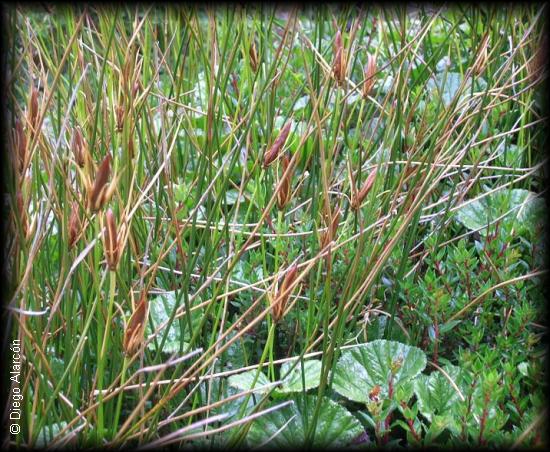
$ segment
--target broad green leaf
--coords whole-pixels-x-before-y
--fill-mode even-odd
[[[149,316],[153,323],[155,330],[168,321],[173,312],[176,308],[176,297],[174,291],[169,291],[150,300],[149,305]],[[165,342],[162,351],[169,354],[180,351],[180,343],[184,341],[183,351],[187,350],[188,346],[186,342],[189,338],[189,328],[186,328],[185,335],[182,335],[182,331],[179,319],[174,319],[168,330],[168,334]],[[191,311],[192,323],[196,323],[200,316],[200,310]],[[160,342],[165,332],[166,326],[164,326],[157,335],[157,340]],[[151,325],[148,321],[146,329],[146,336],[151,335],[154,331],[151,327]],[[155,340],[148,343],[148,348],[152,350],[156,349]],[[185,318],[183,321],[188,322]]]
[[[441,72],[438,73],[428,81],[427,88],[432,94],[437,99],[441,98],[446,107],[450,105],[457,94],[459,94],[458,104],[471,95],[472,87],[472,79],[467,79],[461,91],[461,85],[463,81],[463,77],[460,73],[452,72]],[[478,77],[474,83],[474,92],[478,92],[484,90],[487,84],[485,80]]]
[[[419,375],[414,382],[414,389],[418,402],[419,411],[430,421],[434,420],[434,415],[443,415],[448,411],[452,410],[453,406],[460,401],[460,396],[441,371],[435,371],[428,375]],[[461,369],[455,366],[447,365],[444,369],[452,380],[460,386],[461,377]]]
[[[278,391],[283,393],[300,392],[304,389],[302,378],[302,367],[299,362],[283,381]],[[320,383],[321,371],[322,363],[318,360],[309,360],[304,362],[304,370],[305,390],[307,390],[318,387]],[[287,374],[288,371],[294,363],[284,363],[281,367],[281,377]]]
[[[280,448],[301,447],[306,446],[306,428],[312,421],[317,397],[312,395],[297,395],[292,398],[293,404],[263,416],[254,421],[248,434],[247,441],[250,447]],[[343,407],[326,397],[322,400],[312,440],[307,446],[314,448],[342,447],[351,443],[353,439],[362,434],[364,430],[359,421]]]
[[[253,385],[255,377],[256,379],[257,370],[253,370],[247,371],[242,373],[230,376],[228,380],[229,385],[244,391],[266,385],[270,383],[268,377],[260,371],[257,379],[255,384]],[[266,390],[257,391],[258,393],[263,392],[268,392],[270,388],[264,389]]]
[[[37,440],[35,444],[36,447],[41,448],[47,446],[59,433],[63,429],[68,425],[64,420],[60,422],[49,425],[44,426],[40,431]]]
[[[473,201],[459,208],[456,215],[456,219],[466,227],[471,230],[479,230],[480,235],[487,235],[486,225],[504,215],[503,222],[511,222],[518,231],[529,230],[533,230],[542,220],[542,215],[545,205],[544,200],[534,193],[524,189],[514,189],[506,192],[495,192],[481,198]]]
[[[338,393],[351,400],[365,403],[369,401],[369,393],[376,385],[380,386],[380,397],[384,398],[388,396],[389,383],[393,365],[394,371],[392,382],[394,391],[402,384],[416,377],[426,366],[426,357],[423,351],[417,348],[393,341],[381,340],[375,340],[355,348],[344,351],[337,364],[335,370],[333,386]]]

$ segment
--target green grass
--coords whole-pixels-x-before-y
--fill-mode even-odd
[[[285,380],[280,363],[292,361],[297,372],[310,357],[322,362],[306,419],[304,442],[317,445],[327,399],[336,401],[357,419],[375,443],[384,444],[542,445],[543,369],[540,339],[546,328],[537,321],[543,307],[540,214],[544,205],[541,169],[543,137],[541,38],[545,10],[532,5],[510,8],[459,6],[448,8],[322,8],[306,10],[257,7],[54,7],[52,13],[25,7],[7,8],[9,167],[5,172],[10,207],[8,252],[10,326],[8,339],[21,338],[24,367],[21,389],[24,399],[20,434],[9,439],[19,447],[51,443],[58,446],[152,444],[219,446],[249,445],[253,424],[274,414],[263,411],[289,399],[275,390],[238,394],[225,377],[254,369],[254,382]],[[380,408],[347,401],[334,391],[334,374],[344,349],[381,338],[421,348],[429,359],[425,374],[452,364],[469,373],[471,393],[456,426],[436,430],[435,421],[418,413],[417,395],[390,394]],[[345,78],[334,74],[336,30],[341,30]],[[375,85],[365,94],[367,55],[376,58]],[[112,158],[106,183],[96,185],[99,166],[108,154]],[[105,237],[106,212],[112,209],[117,238]],[[278,144],[277,160],[265,166],[265,155]],[[74,138],[80,129],[84,141],[79,148]],[[276,140],[290,123],[288,138]],[[368,179],[372,186],[357,197]]]

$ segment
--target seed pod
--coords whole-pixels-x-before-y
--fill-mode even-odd
[[[114,215],[111,209],[108,209],[105,215],[105,217],[104,244],[106,260],[109,268],[111,271],[115,271],[119,260],[119,250],[115,218],[114,220]]]
[[[286,274],[280,287],[272,303],[272,314],[273,320],[276,324],[282,318],[289,298],[292,291],[288,291],[292,284],[295,280],[297,276],[298,266],[295,262],[291,267]]]
[[[24,205],[24,202],[22,192],[18,190],[16,195],[17,211],[20,221],[24,236],[27,237],[29,230],[28,218],[27,214],[27,210]]]
[[[343,84],[345,80],[347,69],[347,58],[345,50],[342,42],[342,38],[340,30],[338,30],[335,37],[334,42],[334,53],[335,55],[333,63],[333,71],[335,78],[339,84]]]
[[[125,112],[124,106],[121,102],[116,108],[116,131],[120,133],[123,129],[124,114]]]
[[[367,63],[364,69],[364,74],[365,80],[363,84],[362,94],[363,98],[367,98],[371,91],[375,83],[375,75],[377,70],[376,59],[375,55],[368,54]]]
[[[72,204],[71,213],[69,219],[69,226],[68,224],[69,232],[69,242],[68,244],[70,250],[76,242],[77,237],[81,229],[81,223],[79,215],[79,207],[78,202],[74,201]]]
[[[250,63],[251,67],[254,72],[257,72],[258,67],[259,63],[258,56],[256,50],[255,42],[253,40],[252,42],[249,49],[249,51]]]
[[[285,124],[279,135],[275,140],[270,148],[266,152],[264,158],[264,168],[267,168],[278,156],[285,143],[291,128],[291,121]]]
[[[105,203],[107,196],[107,183],[110,173],[110,164],[111,158],[110,154],[107,154],[96,173],[95,181],[89,193],[88,202],[88,207],[93,211],[99,210]]]
[[[132,98],[135,99],[139,91],[141,91],[141,84],[139,80],[136,80],[132,88]]]
[[[143,290],[138,303],[128,322],[124,335],[123,346],[124,353],[128,356],[134,355],[140,348],[143,342],[144,334],[148,313],[148,303],[146,291]]]
[[[321,248],[323,249],[332,241],[336,234],[341,213],[340,208],[336,208],[335,212],[334,212],[330,221],[325,220],[327,224],[327,230],[321,234]]]
[[[34,130],[36,129],[38,114],[38,92],[34,86],[31,89],[31,94],[29,102],[28,116],[28,120]]]
[[[375,167],[368,176],[362,188],[356,193],[352,193],[352,197],[351,208],[354,210],[358,210],[367,195],[370,191],[375,181],[377,172],[377,168]]]
[[[77,165],[81,168],[85,166],[87,154],[87,145],[82,135],[81,131],[79,127],[74,130],[71,144],[71,148],[73,152]]]
[[[489,39],[488,41],[489,36],[487,33],[482,40],[482,42],[480,46],[480,50],[476,59],[473,64],[472,69],[472,73],[476,75],[480,75],[486,67],[488,59],[488,47]]]
[[[16,148],[18,152],[19,170],[22,175],[25,170],[27,165],[27,143],[26,136],[21,123],[17,118],[15,124],[15,134]]]
[[[292,176],[292,171],[284,178],[284,173],[286,172],[290,162],[289,156],[285,154],[282,159],[282,170],[283,174],[279,189],[277,193],[277,204],[279,209],[283,210],[290,200],[291,196],[292,188],[291,180]]]

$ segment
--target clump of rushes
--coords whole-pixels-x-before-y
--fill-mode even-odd
[[[147,298],[147,291],[143,290],[141,294],[140,299],[128,322],[124,335],[123,346],[124,353],[128,356],[135,354],[139,349],[143,341],[149,306]]]
[[[264,168],[266,168],[274,161],[275,161],[284,145],[290,131],[291,125],[290,120],[283,128],[280,133],[271,146],[266,152],[264,158]]]
[[[117,234],[115,218],[113,213],[111,209],[108,209],[105,215],[104,246],[105,248],[105,254],[108,267],[111,271],[115,271],[120,257],[120,253]]]
[[[321,239],[320,243],[321,245],[321,249],[323,249],[332,241],[335,236],[337,231],[340,218],[341,211],[338,206],[332,215],[333,216],[329,220],[328,215],[325,215],[326,230],[321,233]]]
[[[110,173],[110,167],[111,157],[108,153],[100,165],[96,173],[94,184],[88,191],[88,207],[93,211],[97,211],[103,207],[113,193],[115,185],[113,183],[109,188],[107,185]]]
[[[81,230],[81,223],[79,213],[79,207],[78,202],[74,201],[72,204],[68,227],[69,229],[69,242],[68,244],[69,248],[72,248],[76,242],[78,235]]]
[[[345,50],[342,42],[342,38],[340,30],[338,30],[335,37],[334,42],[334,53],[335,55],[333,63],[333,71],[335,78],[341,86],[345,81],[347,65],[347,58]]]
[[[375,55],[368,54],[367,63],[364,68],[364,79],[362,91],[363,98],[367,98],[371,91],[375,83],[375,75],[377,70],[376,57]]]
[[[375,167],[370,173],[367,178],[360,190],[355,189],[352,191],[351,202],[351,206],[352,210],[358,210],[367,195],[370,191],[375,181],[377,172],[377,167]]]
[[[281,285],[272,301],[271,306],[272,316],[274,323],[278,323],[283,316],[287,303],[292,291],[288,290],[291,286],[297,277],[298,267],[297,263],[294,263],[290,268],[286,274]]]
[[[251,67],[254,72],[257,72],[259,61],[254,40],[253,40],[250,46],[249,51],[250,63]]]
[[[285,177],[284,175],[288,168],[290,164],[290,160],[287,154],[285,154],[282,159],[282,172],[283,174],[279,189],[277,193],[277,205],[279,210],[283,210],[289,202],[291,198],[292,190],[292,186],[291,182],[293,170]]]

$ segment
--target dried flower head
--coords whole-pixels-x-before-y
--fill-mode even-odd
[[[291,287],[297,276],[298,270],[298,266],[295,262],[290,268],[286,274],[280,287],[278,290],[276,295],[273,299],[271,306],[273,320],[276,324],[283,316],[287,303],[292,291],[288,289]]]
[[[333,71],[334,76],[338,83],[342,85],[345,81],[347,69],[347,57],[345,49],[343,45],[342,38],[340,30],[338,30],[335,37],[333,46],[334,50]]]
[[[110,173],[110,166],[111,158],[110,154],[108,154],[103,160],[98,169],[95,176],[95,180],[93,185],[89,191],[88,202],[88,207],[93,211],[99,210],[106,202],[112,193],[114,186],[108,189],[107,184]]]
[[[27,117],[29,124],[31,124],[33,130],[36,130],[38,115],[39,111],[38,100],[38,92],[34,86],[31,89],[31,93],[29,102],[28,113],[28,117]]]
[[[21,123],[18,118],[15,121],[15,141],[16,147],[18,154],[18,158],[19,170],[22,175],[27,167],[27,141],[26,136]]]
[[[125,110],[123,103],[119,103],[115,110],[116,114],[116,131],[120,133],[123,129],[123,124],[124,120]]]
[[[126,326],[126,329],[124,334],[123,347],[124,353],[128,356],[134,355],[140,348],[143,343],[145,328],[147,320],[149,304],[148,303],[146,290],[143,290],[139,301]]]
[[[79,127],[76,127],[74,130],[71,142],[71,148],[74,155],[75,161],[80,168],[84,167],[88,156],[87,149],[87,145],[82,135],[82,133]]]
[[[104,245],[106,259],[108,266],[111,271],[115,271],[120,257],[118,240],[115,220],[114,215],[111,209],[108,209],[105,215]]]
[[[360,190],[352,192],[351,208],[354,210],[358,210],[364,200],[371,189],[375,181],[377,172],[377,166],[369,174],[365,182]]]
[[[289,120],[285,125],[271,146],[266,152],[264,158],[264,168],[267,168],[278,156],[285,143],[291,128],[291,123]]]
[[[72,204],[68,227],[69,231],[69,248],[72,248],[76,242],[78,235],[81,230],[81,223],[79,215],[79,207],[78,202],[74,201]]]
[[[259,61],[254,40],[253,40],[250,46],[249,51],[250,63],[251,67],[254,72],[258,72],[257,71],[259,65]]]
[[[367,63],[364,69],[364,76],[365,80],[363,84],[362,94],[363,98],[367,98],[371,91],[376,81],[375,76],[377,71],[376,56],[368,54]]]
[[[281,181],[279,182],[280,186],[277,192],[277,205],[280,210],[283,210],[291,199],[292,189],[291,179],[292,177],[292,171],[285,177],[284,175],[288,168],[290,164],[290,160],[287,154],[285,154],[282,159],[282,173],[283,173]]]
[[[27,211],[23,197],[22,191],[18,190],[16,195],[17,211],[17,215],[19,218],[23,233],[26,238],[29,232],[29,227]]]
[[[327,229],[321,233],[321,249],[325,248],[334,238],[336,234],[340,217],[341,211],[338,206],[332,215],[332,218],[325,217],[325,221]]]
[[[487,33],[482,40],[481,43],[479,52],[473,64],[472,69],[472,73],[476,75],[480,75],[486,67],[488,59],[488,52],[489,36]]]

